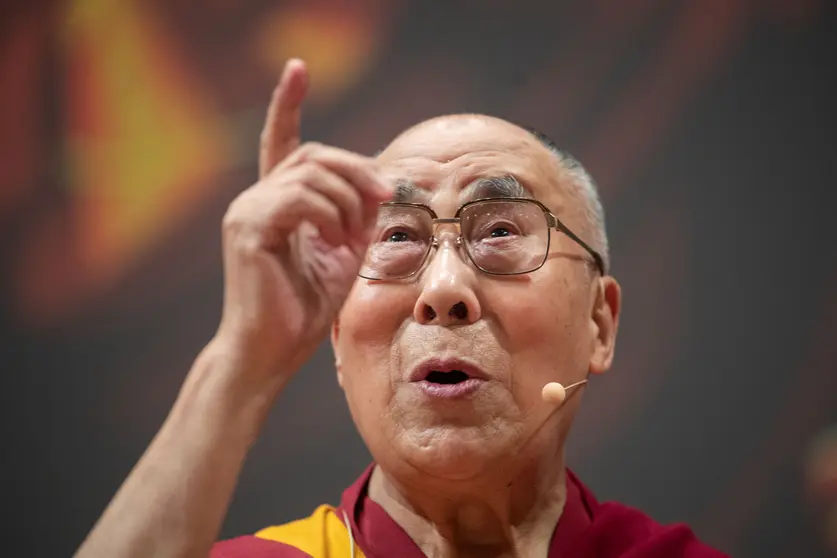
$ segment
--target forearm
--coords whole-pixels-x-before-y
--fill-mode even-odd
[[[77,553],[77,558],[110,557],[206,557],[219,531],[248,451],[258,435],[267,413],[279,390],[279,386],[244,385],[235,367],[243,364],[230,361],[224,351],[210,345],[196,361],[169,416],[153,441]]]

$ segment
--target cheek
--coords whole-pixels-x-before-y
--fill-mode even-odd
[[[340,312],[340,344],[362,354],[364,351],[380,349],[382,345],[388,348],[399,331],[411,315],[416,297],[412,291],[411,285],[394,285],[380,284],[358,279],[350,292]]]
[[[377,284],[357,281],[341,310],[339,334],[337,341],[337,349],[340,355],[343,386],[350,409],[364,437],[368,434],[368,426],[378,420],[390,405],[393,392],[393,364],[396,360],[394,340],[412,314],[411,293],[409,286]]]
[[[518,286],[499,284],[486,293],[486,299],[491,301],[490,312],[498,322],[506,346],[515,365],[515,384],[527,392],[538,391],[548,381],[563,381],[575,376],[575,368],[585,367],[583,333],[586,329],[583,292],[572,287],[573,282],[554,273],[535,274],[528,284]]]

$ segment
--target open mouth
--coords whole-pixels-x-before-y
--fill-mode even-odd
[[[466,400],[479,391],[487,382],[489,378],[479,367],[466,361],[452,358],[447,359],[435,358],[430,358],[413,369],[409,380],[431,400]]]
[[[460,370],[441,371],[437,370],[432,370],[426,376],[425,381],[435,384],[446,385],[454,385],[468,380],[471,377],[466,373]]]

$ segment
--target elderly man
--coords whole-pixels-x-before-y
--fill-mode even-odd
[[[589,374],[603,374],[612,364],[620,306],[620,287],[607,272],[608,253],[602,211],[593,183],[581,167],[537,135],[499,119],[474,115],[444,116],[419,124],[400,135],[375,159],[316,144],[299,145],[300,108],[309,81],[304,63],[288,62],[269,109],[260,156],[261,180],[233,201],[223,223],[225,286],[223,315],[217,334],[197,359],[165,424],[79,551],[77,556],[376,557],[709,557],[721,555],[698,542],[685,526],[660,527],[642,513],[617,504],[601,504],[564,464],[564,444]],[[358,429],[376,462],[344,494],[339,507],[321,506],[308,518],[213,545],[249,448],[282,389],[330,332],[338,379]]]

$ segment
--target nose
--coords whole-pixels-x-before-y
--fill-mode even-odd
[[[433,258],[424,272],[422,291],[414,307],[414,317],[417,322],[424,325],[437,325],[448,326],[475,323],[481,317],[481,308],[475,292],[476,273],[460,256],[450,243],[441,243],[436,253],[431,255]]]

